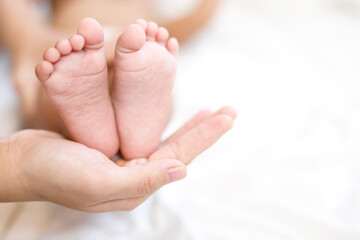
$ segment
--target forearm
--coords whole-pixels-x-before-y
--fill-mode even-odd
[[[215,12],[219,4],[220,0],[202,0],[200,5],[192,12],[186,16],[168,23],[160,23],[166,28],[167,28],[171,35],[176,38],[181,42],[185,41],[205,25],[211,18]]]
[[[35,9],[31,1],[25,0],[0,0],[0,36],[2,44],[12,52],[16,52],[19,46],[19,42],[26,42],[23,40],[28,40],[34,36],[38,37],[38,33],[46,27],[46,23],[42,21],[39,15]]]

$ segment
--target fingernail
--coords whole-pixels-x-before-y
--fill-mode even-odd
[[[168,181],[168,183],[170,183],[181,180],[181,179],[185,178],[185,173],[183,169],[178,167],[179,168],[172,168],[167,171]]]

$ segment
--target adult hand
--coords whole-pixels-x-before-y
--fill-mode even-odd
[[[171,182],[184,178],[186,174],[185,165],[191,162],[194,158],[213,144],[227,131],[231,128],[235,114],[233,108],[224,108],[212,115],[209,111],[202,111],[186,124],[164,143],[161,149],[156,152],[148,159],[139,159],[131,161],[118,160],[116,164],[101,153],[84,145],[66,140],[60,135],[45,131],[26,130],[15,134],[9,138],[9,143],[1,149],[8,154],[7,160],[1,158],[0,167],[0,201],[50,201],[74,209],[90,212],[102,212],[120,210],[131,210],[138,206],[160,187]]]

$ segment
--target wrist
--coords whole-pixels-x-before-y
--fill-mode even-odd
[[[30,191],[24,179],[24,174],[22,174],[22,165],[21,161],[23,158],[21,143],[22,141],[22,136],[21,131],[20,133],[16,133],[7,138],[1,138],[0,141],[0,202],[11,202],[28,201],[35,200]]]
[[[8,138],[0,138],[0,202],[6,202],[10,201],[9,186],[9,170],[10,154],[9,152],[11,148],[9,147],[10,143]]]

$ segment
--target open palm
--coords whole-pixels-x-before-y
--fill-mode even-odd
[[[194,158],[213,144],[226,132],[231,128],[236,114],[232,108],[226,107],[213,114],[206,110],[198,114],[163,143],[162,147],[147,159],[137,159],[130,161],[120,160],[112,161],[99,152],[81,144],[66,140],[60,135],[44,131],[30,131],[20,132],[19,142],[22,150],[16,162],[19,167],[16,172],[19,177],[18,181],[23,188],[27,195],[27,200],[41,200],[50,201],[74,209],[90,212],[101,212],[117,210],[131,210],[138,206],[163,185],[184,178],[186,174],[186,167]]]

